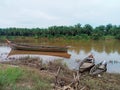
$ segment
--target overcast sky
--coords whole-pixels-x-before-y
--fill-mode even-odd
[[[66,26],[73,25],[79,23],[83,25],[85,24],[89,24],[93,26],[103,25],[110,24],[108,23],[119,25],[120,19],[120,0],[0,0],[0,28],[13,27],[25,27],[29,28],[40,27],[40,28],[45,27],[56,25],[58,26],[63,25],[68,25]]]

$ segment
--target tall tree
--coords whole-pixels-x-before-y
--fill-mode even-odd
[[[84,24],[83,31],[81,31],[85,34],[89,35],[90,36],[92,34],[93,28],[91,25],[87,24],[85,26]]]

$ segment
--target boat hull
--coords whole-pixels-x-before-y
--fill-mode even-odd
[[[67,47],[63,47],[51,46],[42,46],[44,45],[36,46],[29,45],[17,44],[10,41],[7,41],[7,42],[13,50],[23,50],[32,51],[36,51],[49,52],[67,52],[68,47],[67,49]]]
[[[94,58],[92,54],[92,57],[90,55],[83,60],[81,61],[79,66],[79,72],[81,72],[81,73],[85,71],[87,71],[90,70],[96,64],[94,63]],[[91,60],[89,61],[89,60]],[[91,62],[90,62],[91,61]]]
[[[91,68],[90,73],[90,75],[97,75],[107,71],[107,64],[103,65],[105,66],[101,68],[99,67],[103,66],[102,63],[100,63]]]

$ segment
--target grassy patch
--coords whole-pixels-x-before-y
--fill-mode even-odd
[[[17,68],[14,68],[8,67],[6,68],[4,70],[4,68],[0,70],[0,88],[2,88],[9,87],[10,85],[10,87],[14,85],[17,81],[17,79],[18,81],[23,73],[21,69]]]
[[[107,35],[109,36],[104,36],[105,38],[105,40],[112,40],[116,38],[113,36]]]
[[[50,90],[51,88],[50,83],[51,79],[50,78],[46,78],[41,75],[37,72],[33,70],[24,68],[16,67],[12,67],[8,65],[4,66],[6,65],[0,65],[0,90]]]

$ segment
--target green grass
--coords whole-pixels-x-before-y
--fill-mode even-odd
[[[22,70],[17,68],[8,68],[4,71],[5,70],[1,70],[0,75],[0,80],[1,84],[5,84],[9,85],[10,84],[14,84],[19,78],[22,74]]]
[[[8,65],[4,66],[6,65],[1,65],[0,63],[0,90],[50,90],[51,88],[50,83],[51,85],[51,78],[46,78],[41,75],[40,75],[36,72],[32,70],[29,70],[25,68],[16,67],[12,67]]]
[[[0,87],[1,89],[9,86],[13,86],[17,81],[17,79],[18,81],[23,73],[22,70],[18,68],[14,68],[8,67],[8,68],[4,70],[5,69],[1,69],[0,72]]]
[[[107,35],[109,36],[104,36],[106,40],[112,40],[116,38],[113,36]]]

